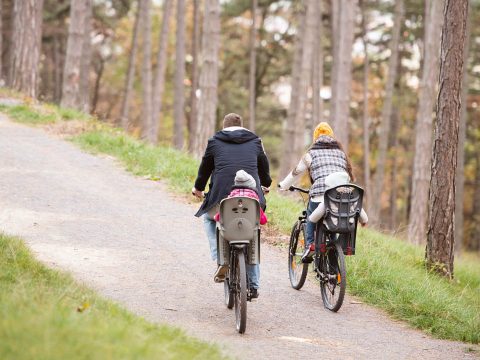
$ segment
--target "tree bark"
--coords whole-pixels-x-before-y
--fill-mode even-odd
[[[102,58],[100,58],[98,63],[98,67],[96,69],[96,75],[93,94],[92,105],[92,112],[95,113],[97,112],[97,106],[99,98],[99,93],[101,81],[104,72],[105,64],[105,60]]]
[[[53,38],[54,58],[54,63],[55,67],[54,72],[54,96],[53,98],[55,103],[59,103],[61,99],[63,78],[64,61],[63,56],[64,52],[63,37],[56,33]]]
[[[142,77],[143,98],[142,109],[142,138],[152,143],[156,141],[157,134],[153,133],[152,118],[152,69],[151,56],[152,52],[151,39],[151,16],[150,12],[151,6],[151,0],[142,0],[141,11],[142,11],[141,16],[143,43]]]
[[[136,57],[138,49],[138,35],[140,31],[140,27],[141,25],[140,20],[141,14],[142,0],[139,0],[137,12],[135,17],[135,21],[132,35],[132,39],[129,53],[128,68],[127,76],[125,80],[125,87],[123,100],[121,109],[121,113],[120,122],[123,129],[128,130],[129,126],[129,107],[132,94],[133,85],[135,76],[135,67]]]
[[[70,11],[70,20],[69,31],[63,78],[61,106],[81,110],[80,95],[80,85],[82,74],[81,74],[83,51],[84,35],[86,28],[87,15],[89,7],[90,0],[72,0]]]
[[[322,25],[322,0],[317,0],[314,5],[315,7],[315,14],[317,31],[314,35],[314,47],[312,65],[312,101],[313,109],[311,125],[310,127],[312,132],[317,124],[322,121],[323,113],[323,102],[320,93],[323,83],[323,52],[322,39],[324,35]]]
[[[368,42],[367,39],[367,10],[363,0],[361,0],[360,4],[362,15],[362,40],[364,48],[363,80],[363,99],[362,114],[363,136],[363,163],[364,185],[365,190],[364,201],[364,206],[367,210],[368,213],[370,208],[367,198],[371,195],[370,172],[370,136],[369,129],[370,123],[368,106],[369,96],[368,98],[369,91],[368,87],[369,67]]]
[[[314,46],[316,27],[318,24],[316,0],[306,0],[305,26],[301,34],[301,52],[299,64],[299,69],[295,69],[295,59],[294,62],[294,71],[299,71],[298,76],[293,75],[292,90],[292,100],[290,104],[290,109],[287,130],[284,135],[283,141],[284,145],[283,172],[285,174],[289,172],[295,165],[305,148],[305,126],[306,110],[308,99],[308,92],[311,81],[311,75],[313,60]],[[293,133],[293,137],[289,136]]]
[[[170,26],[170,20],[174,2],[171,0],[165,0],[163,7],[162,25],[159,40],[159,49],[157,55],[157,61],[154,79],[153,88],[152,111],[153,131],[157,135],[161,125],[161,117],[162,103],[165,86],[165,78],[167,63],[168,37]]]
[[[198,75],[198,56],[200,45],[200,0],[193,0],[194,11],[193,18],[192,50],[192,84],[190,96],[190,111],[188,124],[189,142],[189,151],[193,153],[194,147],[196,130],[197,112],[197,103]]]
[[[40,53],[42,29],[42,22],[43,0],[15,0],[13,11],[13,37],[10,67],[9,85],[14,89],[34,98],[37,96],[37,88],[39,75]]]
[[[468,10],[468,0],[445,0],[444,21],[442,33],[439,80],[440,84],[437,109],[432,160],[427,232],[426,263],[428,268],[452,279],[454,272],[454,236],[455,184],[455,174],[457,162],[458,131],[460,116],[461,99],[460,101],[463,69],[464,48],[466,33],[466,26]]]
[[[220,5],[219,0],[206,0],[205,3],[202,40],[202,63],[199,83],[200,97],[198,107],[198,112],[197,127],[195,139],[194,154],[197,157],[201,157],[205,149],[209,137],[213,134],[215,126],[218,97],[217,89],[218,85],[219,52],[220,44]]]
[[[412,182],[411,205],[409,217],[408,237],[411,242],[417,244],[425,244],[426,226],[428,211],[427,207],[430,176],[432,137],[432,124],[434,99],[436,92],[436,86],[438,82],[439,60],[442,21],[443,1],[439,0],[427,0],[426,7],[426,13],[424,43],[424,55],[422,75],[419,91],[419,104],[417,114],[415,129],[415,148],[413,166]]]
[[[283,146],[281,161],[280,175],[281,177],[286,176],[296,163],[297,159],[292,145],[295,140],[295,121],[299,107],[299,101],[301,77],[301,67],[303,52],[303,40],[305,29],[305,21],[306,17],[305,2],[301,0],[300,5],[300,9],[297,14],[298,18],[297,30],[294,42],[294,49],[291,80],[291,92],[289,108],[288,109],[286,125],[283,135],[282,144],[290,144],[287,146]]]
[[[185,4],[185,0],[177,0],[177,17],[176,40],[176,62],[174,96],[174,119],[175,123],[174,130],[175,130],[174,137],[174,146],[178,149],[182,149],[184,145],[185,111],[184,113],[185,101],[185,92],[184,88],[185,70],[185,12],[186,8]]]
[[[1,88],[4,84],[3,77],[3,64],[2,60],[3,54],[3,23],[2,19],[3,15],[3,10],[2,1],[0,0],[0,86]]]
[[[85,24],[83,39],[82,50],[82,54],[80,72],[80,81],[79,102],[80,108],[83,112],[88,113],[90,112],[90,70],[92,54],[91,34],[92,28],[92,17],[93,5],[92,0],[87,0],[87,4]]]
[[[356,0],[340,0],[333,2],[334,11],[333,28],[334,32],[333,39],[337,42],[334,46],[334,62],[332,80],[331,121],[336,137],[342,144],[346,152],[348,152],[348,121],[350,110],[351,76],[352,52],[355,24]]]
[[[6,84],[8,85],[9,78],[10,74],[11,56],[12,41],[13,35],[13,16],[14,0],[1,0],[2,8],[2,28],[1,32],[2,38],[2,52],[0,53],[2,65],[0,69],[1,76]]]
[[[390,186],[391,190],[390,197],[390,216],[389,227],[395,232],[397,225],[397,206],[396,202],[398,189],[397,190],[398,184],[397,178],[398,174],[398,164],[397,159],[398,153],[397,151],[399,143],[397,133],[399,129],[400,125],[400,117],[399,110],[396,108],[392,115],[393,117],[391,124],[391,143],[390,147],[392,155],[391,156],[392,162],[391,166],[392,168],[391,173]]]
[[[380,127],[378,156],[376,169],[375,188],[374,186],[375,193],[371,205],[371,213],[372,223],[377,224],[381,224],[381,200],[384,187],[385,170],[387,157],[389,135],[392,110],[394,87],[397,76],[397,72],[399,59],[399,48],[401,28],[404,20],[404,0],[396,0],[394,15],[394,25],[392,31],[392,37],[390,43],[391,54],[388,63],[388,72],[381,118],[382,120]]]
[[[257,34],[256,25],[256,21],[258,4],[258,0],[252,0],[251,10],[252,14],[252,23],[250,31],[250,51],[249,84],[249,129],[254,132],[255,131],[256,123],[255,113],[256,103],[255,84],[256,86],[256,40]]]
[[[464,209],[463,205],[464,201],[465,165],[465,151],[466,133],[468,113],[467,106],[469,85],[468,66],[468,58],[470,50],[471,18],[467,23],[466,42],[464,52],[464,63],[462,85],[461,110],[461,114],[459,126],[459,133],[456,177],[455,212],[455,252],[458,256],[463,246],[464,228]],[[472,9],[469,6],[469,11]],[[477,175],[479,172],[477,168]]]

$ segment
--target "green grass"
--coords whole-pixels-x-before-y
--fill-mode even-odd
[[[104,128],[76,136],[73,141],[85,149],[95,153],[105,153],[116,157],[121,160],[127,169],[136,175],[149,177],[153,180],[161,178],[165,180],[174,190],[185,193],[190,191],[194,182],[199,162],[182,152],[166,147],[156,147],[142,143],[126,135],[120,130],[109,129],[105,127]]]
[[[358,296],[366,302],[385,310],[395,318],[406,321],[413,326],[429,333],[436,337],[474,343],[480,343],[480,266],[477,258],[472,260],[462,259],[456,261],[455,280],[449,281],[426,271],[423,265],[423,250],[399,240],[372,230],[360,229],[357,241],[357,255],[348,258],[347,269],[349,282],[347,288],[350,293]],[[79,135],[74,141],[90,151],[110,154],[121,160],[129,170],[138,175],[164,179],[176,190],[183,193],[188,193],[192,187],[198,167],[198,162],[181,152],[167,148],[149,146],[131,138],[118,131],[108,130],[101,130]],[[303,208],[302,203],[273,192],[268,196],[267,216],[270,224],[283,233],[288,234],[293,223]]]
[[[424,265],[424,250],[400,240],[371,230],[360,229],[357,241],[356,256],[347,257],[348,290],[352,294],[358,296],[368,303],[384,309],[395,318],[407,321],[408,323],[437,337],[473,343],[480,343],[480,265],[477,260],[460,259],[455,262],[455,280],[451,281],[426,271]]]
[[[219,359],[221,355],[217,347],[203,343],[187,336],[180,330],[165,326],[154,325],[111,302],[103,299],[90,290],[73,281],[69,275],[47,268],[34,259],[21,240],[0,233],[0,359],[7,359],[171,359]]]
[[[9,106],[5,105],[0,105],[0,111],[6,114],[15,121],[21,123],[35,125],[51,124],[58,121],[79,120],[85,121],[90,119],[90,116],[75,110],[61,108],[54,105],[33,106],[33,105],[27,103],[25,104]]]
[[[9,115],[13,119],[18,122],[22,123],[35,124],[46,124],[55,122],[57,120],[57,116],[54,113],[46,112],[45,113],[34,110],[32,110],[30,106],[26,105],[20,105],[10,106],[0,105],[0,111],[5,113]]]

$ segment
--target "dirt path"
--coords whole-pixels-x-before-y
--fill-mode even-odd
[[[170,323],[184,328],[191,334],[205,340],[219,343],[229,355],[245,359],[289,359],[303,357],[330,359],[453,359],[474,358],[466,352],[468,345],[455,342],[435,340],[398,322],[393,321],[379,311],[362,304],[353,304],[348,296],[339,314],[333,314],[323,309],[319,292],[315,283],[309,281],[301,292],[295,291],[289,286],[285,253],[268,245],[263,245],[260,299],[248,305],[247,333],[241,337],[234,330],[234,313],[223,305],[223,286],[212,282],[215,266],[209,259],[207,243],[201,221],[193,217],[194,205],[181,203],[168,193],[164,185],[132,176],[121,169],[113,159],[86,154],[71,144],[47,134],[41,130],[15,124],[0,115],[0,230],[23,237],[42,261],[67,270],[102,294],[123,304],[128,308],[154,321]]]

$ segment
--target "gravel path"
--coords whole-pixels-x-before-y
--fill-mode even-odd
[[[195,205],[183,203],[168,192],[162,183],[145,180],[128,174],[111,158],[94,156],[84,153],[73,145],[37,129],[12,123],[2,115],[0,121],[0,230],[23,237],[39,258],[47,264],[68,270],[78,279],[150,320],[179,326],[201,339],[218,343],[226,353],[241,359],[289,359],[303,357],[330,359],[469,359],[475,356],[466,352],[467,344],[433,339],[399,322],[393,321],[376,309],[353,302],[349,296],[338,314],[324,310],[316,283],[309,281],[301,292],[293,290],[289,285],[285,252],[264,244],[262,251],[262,285],[259,299],[248,304],[247,334],[241,336],[235,332],[234,313],[223,305],[223,285],[213,283],[212,276],[216,266],[209,259],[207,242],[201,221],[193,216]]]

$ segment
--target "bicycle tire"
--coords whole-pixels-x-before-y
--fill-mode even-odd
[[[290,238],[288,259],[289,277],[292,288],[299,290],[303,287],[307,276],[308,270],[308,263],[303,263],[301,260],[302,255],[305,248],[305,224],[300,221],[297,221],[292,229]],[[300,247],[300,252],[297,251]]]
[[[244,254],[242,250],[236,250],[235,253],[235,297],[234,297],[236,321],[236,328],[239,333],[243,334],[246,330],[247,314],[247,288],[246,269],[245,258]]]
[[[231,282],[230,280],[230,276],[227,276],[224,282],[224,290],[225,300],[225,304],[228,309],[232,309],[234,305],[234,295],[232,291],[230,291]]]
[[[320,288],[324,307],[333,312],[337,312],[341,307],[343,303],[346,287],[346,271],[344,254],[340,244],[337,243],[327,246],[326,252],[320,255],[319,273],[320,279]]]

